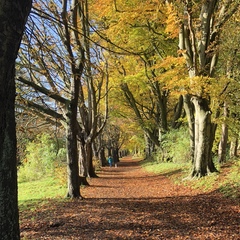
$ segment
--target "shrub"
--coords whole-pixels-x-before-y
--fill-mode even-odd
[[[157,161],[162,162],[167,162],[182,163],[189,162],[190,158],[190,147],[189,134],[187,129],[185,128],[184,128],[176,130],[172,130],[163,136],[162,145],[162,150],[159,150],[159,152],[157,152],[155,157]]]
[[[19,167],[19,171],[18,173],[20,182],[26,181],[30,181],[40,179],[44,175],[49,174],[53,174],[55,166],[61,164],[66,155],[66,149],[60,148],[58,152],[58,145],[54,139],[48,134],[41,134],[33,141],[28,143],[25,150],[26,154],[22,166]]]

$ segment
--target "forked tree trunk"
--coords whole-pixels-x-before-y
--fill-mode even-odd
[[[0,239],[12,239],[16,240],[20,239],[19,226],[18,202],[17,195],[17,173],[16,150],[15,101],[15,96],[16,92],[15,87],[15,62],[20,44],[26,21],[31,8],[31,0],[2,0],[0,4],[0,54],[0,104],[1,108],[0,113],[0,227]]]
[[[208,87],[203,85],[203,86],[196,87],[196,81],[203,80],[209,78],[207,82],[211,83],[211,79],[214,75],[217,63],[219,53],[218,48],[220,41],[220,36],[223,25],[238,9],[239,3],[232,1],[222,1],[212,0],[210,1],[182,1],[184,10],[179,32],[179,48],[183,57],[185,58],[190,82],[190,87],[193,86],[192,92],[194,108],[191,107],[190,101],[190,95],[185,95],[184,104],[186,113],[188,120],[190,132],[193,164],[192,177],[200,177],[205,175],[209,172],[216,171],[212,159],[212,154],[211,152],[215,135],[216,127],[215,125],[211,123],[211,115],[209,110],[210,106],[210,102],[205,99],[209,94],[207,91]],[[195,117],[192,110],[195,110]],[[178,3],[175,7],[178,8]]]
[[[71,64],[71,70],[72,76],[70,80],[70,87],[69,92],[70,96],[70,101],[66,107],[66,120],[67,126],[66,130],[67,144],[67,161],[68,183],[68,191],[67,196],[71,198],[82,198],[80,194],[79,181],[78,149],[77,144],[78,124],[77,119],[80,89],[81,79],[84,67],[85,59],[84,54],[84,50],[80,44],[78,44],[79,39],[76,33],[78,28],[77,23],[78,19],[80,19],[78,13],[81,12],[80,5],[78,4],[73,4],[70,15],[69,16],[68,7],[69,1],[63,0],[62,3],[62,13],[61,13],[63,25],[64,33],[64,42]],[[78,51],[77,58],[74,52],[73,42],[77,43],[77,47]],[[72,19],[75,30],[72,29],[69,24],[69,19]]]

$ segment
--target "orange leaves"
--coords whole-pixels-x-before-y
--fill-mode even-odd
[[[161,82],[165,89],[171,90],[171,92],[177,92],[182,94],[183,89],[185,89],[186,84],[185,80],[184,80],[186,76],[185,73],[185,62],[184,58],[180,57],[167,56],[167,57],[162,60],[162,61],[155,65],[154,66],[155,71],[158,73],[156,79],[157,80]]]
[[[92,16],[99,25],[99,29],[104,35],[107,39],[109,39],[116,44],[126,49],[126,48],[133,52],[137,52],[145,50],[149,47],[153,38],[153,34],[156,34],[156,37],[161,37],[161,32],[164,32],[163,25],[166,18],[165,11],[162,4],[159,3],[159,1],[142,1],[138,0],[128,1],[123,0],[113,1],[108,0],[101,3],[102,0],[93,2],[90,7]]]
[[[176,10],[175,9],[172,4],[167,4],[167,17],[168,15],[166,22],[166,30],[165,28],[166,33],[168,33],[170,38],[177,38],[179,33],[179,21]]]
[[[80,188],[85,198],[84,201],[63,199],[54,199],[44,200],[29,204],[26,206],[20,206],[20,211],[21,237],[28,239],[64,239],[68,240],[73,239],[84,239],[88,240],[97,239],[197,239],[238,239],[239,233],[239,204],[221,195],[218,190],[218,185],[211,191],[205,192],[199,188],[198,189],[190,187],[192,183],[176,185],[164,174],[154,174],[143,170],[139,164],[140,159],[131,159],[126,157],[120,160],[119,167],[111,169],[107,167],[102,168],[99,173],[99,177],[90,179],[90,187]],[[180,177],[179,173],[168,172],[172,179],[176,179]]]

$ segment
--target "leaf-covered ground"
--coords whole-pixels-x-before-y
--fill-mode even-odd
[[[119,164],[119,168],[114,168],[104,167],[99,174],[99,178],[94,178],[89,180],[90,186],[81,189],[81,193],[85,200],[61,200],[51,199],[46,203],[35,203],[26,210],[20,211],[20,219],[21,235],[22,239],[79,239],[84,240],[125,239],[144,240],[167,239],[208,239],[221,240],[240,239],[240,208],[237,202],[224,197],[216,191],[207,193],[202,193],[198,190],[192,190],[189,188],[173,184],[166,176],[150,174],[144,171],[140,166],[138,160],[133,160],[130,158],[124,158]]]

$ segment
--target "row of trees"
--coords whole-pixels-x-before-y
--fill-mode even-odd
[[[91,29],[88,8],[88,1],[83,2],[73,1],[70,6],[68,1],[64,1],[61,6],[56,1],[34,3],[34,13],[30,17],[27,26],[28,30],[24,36],[17,63],[17,70],[18,91],[17,107],[25,114],[29,108],[37,115],[44,118],[48,121],[63,127],[65,131],[67,146],[68,188],[68,197],[81,197],[79,187],[79,178],[82,184],[87,184],[86,177],[96,177],[92,161],[94,153],[99,156],[103,165],[104,163],[104,147],[109,149],[109,154],[114,154],[117,156],[121,143],[120,128],[108,126],[112,132],[105,136],[101,135],[103,129],[106,125],[108,113],[109,78],[108,73],[108,62],[104,53],[97,43],[92,42],[91,37]],[[110,135],[112,138],[108,139]]]
[[[219,147],[219,160],[224,161],[226,155],[227,131],[226,122],[235,94],[230,97],[233,87],[236,87],[238,76],[238,53],[234,45],[225,56],[230,59],[231,50],[235,52],[235,56],[225,66],[220,54],[227,48],[220,40],[228,37],[223,27],[227,24],[236,24],[238,5],[238,1],[228,1],[224,2],[214,1],[196,3],[191,1],[167,1],[163,2],[153,1],[147,3],[136,0],[130,3],[123,1],[108,1],[102,3],[91,1],[63,1],[62,5],[54,1],[34,3],[34,10],[28,22],[28,28],[19,54],[17,78],[19,90],[18,107],[27,109],[32,108],[35,113],[51,121],[56,122],[65,129],[68,153],[68,197],[80,197],[79,187],[79,176],[84,184],[87,176],[96,177],[92,164],[93,148],[103,151],[99,155],[104,158],[103,138],[102,134],[106,124],[110,108],[112,115],[128,118],[141,128],[146,143],[145,153],[148,158],[155,151],[164,151],[162,143],[164,136],[169,130],[180,127],[183,119],[187,119],[190,136],[190,149],[193,166],[191,177],[200,177],[216,171],[213,161],[212,152],[218,123],[223,123],[223,132]],[[226,106],[224,112],[221,106]]]
[[[34,1],[32,14],[29,19],[19,54],[16,70],[17,88],[17,102],[16,109],[20,116],[28,117],[34,115],[42,118],[49,123],[65,130],[67,153],[68,179],[68,196],[81,198],[79,187],[79,174],[82,179],[95,175],[92,163],[93,149],[102,149],[103,132],[111,132],[106,136],[111,136],[109,143],[117,136],[118,140],[127,138],[127,134],[122,131],[134,126],[127,133],[142,131],[145,141],[145,152],[148,157],[156,150],[164,152],[162,141],[166,133],[172,129],[181,127],[186,119],[190,133],[191,159],[193,166],[191,177],[200,177],[216,170],[211,156],[218,125],[222,123],[222,131],[219,148],[219,159],[223,162],[226,154],[227,132],[230,126],[232,136],[237,136],[238,106],[239,60],[239,37],[236,30],[239,26],[239,0],[184,1],[180,0],[172,1],[107,0],[103,1],[86,0],[58,1]],[[5,231],[3,235],[6,240],[7,232],[14,232],[15,236],[19,235],[17,222],[16,146],[14,126],[14,63],[31,2],[21,0],[3,4],[2,19],[3,33],[1,37],[2,57],[2,77],[0,81],[1,87],[1,101],[5,109],[1,114],[0,131],[1,141],[1,171],[5,177],[1,178],[1,221],[7,209],[13,209],[9,217],[2,221]],[[109,116],[123,119],[107,126]],[[114,148],[119,149],[122,141]]]
[[[93,2],[92,8],[94,21],[97,25],[96,29],[102,32],[95,37],[101,36],[98,41],[107,48],[112,50],[108,65],[112,66],[111,77],[122,91],[119,92],[119,98],[124,100],[133,112],[132,116],[143,130],[146,141],[146,153],[150,155],[156,148],[162,150],[162,140],[166,132],[181,125],[183,119],[187,119],[190,136],[191,159],[193,166],[190,177],[199,177],[204,176],[211,172],[217,171],[213,163],[212,153],[217,131],[217,126],[222,124],[223,131],[219,140],[219,162],[226,161],[226,149],[228,140],[227,129],[231,126],[231,136],[236,138],[238,131],[238,125],[232,126],[230,121],[239,122],[236,114],[239,78],[239,45],[238,35],[228,29],[239,29],[239,1],[151,1],[143,2],[135,0],[130,3],[125,1],[104,1],[104,11],[99,2]]]
[[[33,108],[36,112],[40,112],[53,118],[58,119],[60,124],[64,127],[66,133],[68,178],[68,197],[80,197],[79,186],[79,171],[83,178],[93,174],[92,157],[91,145],[93,141],[102,129],[106,122],[107,110],[107,105],[105,107],[105,114],[99,114],[99,103],[100,99],[105,98],[107,103],[107,83],[108,79],[103,76],[102,70],[94,67],[90,55],[88,15],[87,2],[74,3],[70,6],[67,1],[63,1],[62,6],[58,6],[58,4],[53,2],[38,2],[34,4],[35,15],[30,18],[28,25],[29,32],[25,35],[19,57],[19,67],[18,80],[24,85],[20,87],[20,94],[19,103]],[[26,85],[32,88],[34,93],[23,95],[22,90]],[[79,170],[78,156],[83,156],[79,161],[87,161],[79,165],[83,167]],[[93,75],[97,76],[97,83],[93,81]],[[78,141],[80,145],[81,154],[79,154]],[[102,122],[100,126],[96,123]]]

